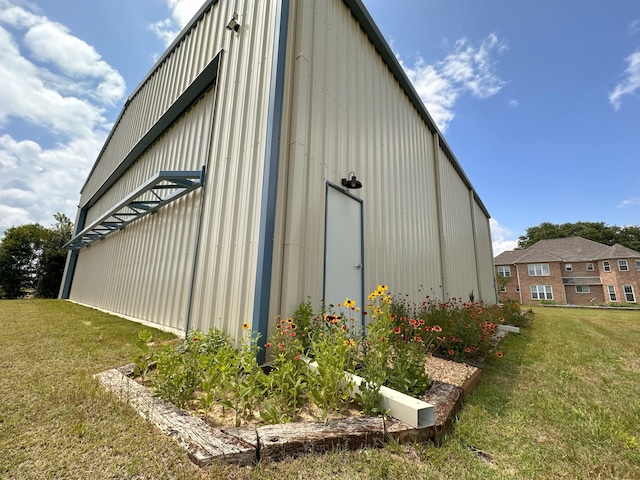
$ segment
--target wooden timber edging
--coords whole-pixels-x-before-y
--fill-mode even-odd
[[[455,415],[460,409],[464,399],[479,383],[482,371],[478,369],[461,387],[442,382],[435,381],[430,389],[422,399],[436,407],[436,419],[434,427],[415,428],[396,419],[384,419],[380,417],[350,417],[328,421],[325,425],[321,422],[298,422],[261,426],[254,428],[235,428],[217,429],[210,426],[203,420],[154,396],[152,392],[129,377],[127,366],[109,370],[93,375],[103,387],[112,392],[122,401],[131,405],[141,417],[153,424],[165,434],[175,439],[186,451],[189,457],[197,466],[204,467],[217,460],[244,466],[254,464],[264,457],[277,460],[306,453],[320,453],[338,446],[350,449],[385,445],[387,439],[393,439],[401,444],[432,439],[437,441],[450,426]]]

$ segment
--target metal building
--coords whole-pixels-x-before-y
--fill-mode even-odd
[[[488,213],[384,39],[360,0],[208,0],[128,99],[82,189],[75,236],[72,240],[60,297],[179,331],[219,327],[238,338],[245,321],[265,335],[275,314],[289,314],[309,296],[316,302],[338,303],[348,296],[363,304],[364,294],[380,283],[389,284],[394,292],[416,292],[421,284],[440,298],[459,297],[497,301]],[[354,175],[363,187],[358,189],[343,187]]]

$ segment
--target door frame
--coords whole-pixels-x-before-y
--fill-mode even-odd
[[[360,256],[361,254],[360,263],[362,266],[360,269],[360,298],[356,299],[356,305],[360,307],[364,312],[364,301],[365,295],[364,278],[364,271],[365,267],[364,260],[365,256],[364,243],[364,200],[352,194],[344,188],[327,180],[325,191],[325,210],[324,229],[323,274],[323,307],[326,307],[324,299],[326,295],[327,265],[327,229],[329,218],[328,200],[329,198],[329,189],[332,189],[349,197],[359,203],[360,209]],[[361,314],[361,325],[364,329],[364,316]]]

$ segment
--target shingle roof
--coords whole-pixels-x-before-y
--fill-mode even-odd
[[[613,246],[609,247],[607,252],[602,256],[593,259],[598,260],[618,258],[640,258],[640,253],[619,244],[614,244]]]
[[[512,264],[516,263],[519,258],[528,250],[523,249],[521,250],[517,250],[507,251],[503,252],[494,258],[494,263],[497,265],[505,265]]]
[[[554,262],[558,261],[565,262],[585,262],[616,258],[640,258],[640,253],[618,244],[611,246],[606,245],[579,237],[543,240],[526,249],[503,252],[494,259],[495,265],[503,265],[521,263]]]

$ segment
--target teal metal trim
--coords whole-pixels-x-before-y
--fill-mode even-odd
[[[70,250],[79,250],[90,245],[94,242],[101,239],[114,232],[121,230],[131,223],[149,214],[154,213],[159,209],[198,188],[202,185],[203,171],[161,171],[95,221],[91,225],[75,235],[64,247]]]
[[[276,218],[276,206],[278,186],[278,174],[280,154],[280,145],[285,87],[286,46],[287,42],[290,0],[281,0],[278,6],[277,21],[279,25],[274,44],[274,66],[272,73],[269,102],[265,160],[261,202],[260,227],[258,250],[258,260],[256,276],[252,325],[254,331],[260,332],[259,346],[264,347],[268,331],[275,228]],[[258,361],[264,361],[265,353],[263,347],[258,354]]]

